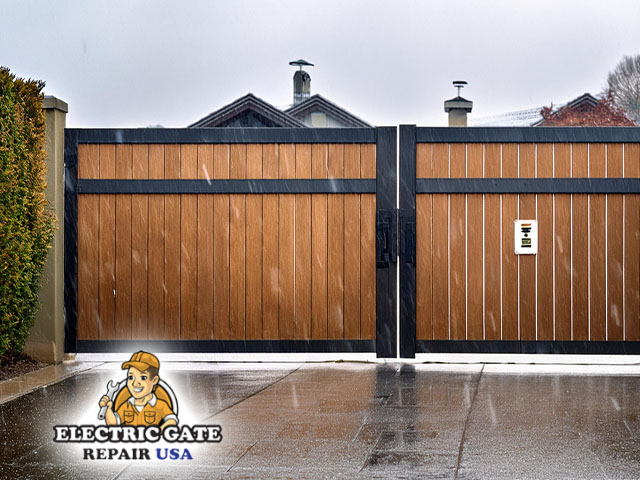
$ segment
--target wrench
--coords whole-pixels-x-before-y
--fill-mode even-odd
[[[107,383],[107,390],[106,397],[107,395],[112,402],[116,394],[119,390],[120,384],[111,380]],[[106,412],[108,407],[106,405],[100,409],[98,416],[98,420],[104,420]]]

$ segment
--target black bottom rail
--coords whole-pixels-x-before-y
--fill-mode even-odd
[[[76,346],[76,353],[129,353],[141,350],[149,351],[155,353],[367,353],[376,351],[376,340],[371,340],[78,340]]]
[[[640,354],[640,342],[634,341],[490,341],[422,340],[416,340],[416,353],[511,353],[534,354]]]

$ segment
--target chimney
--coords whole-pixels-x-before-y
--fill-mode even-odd
[[[293,86],[294,94],[293,92],[294,105],[303,101],[310,97],[310,76],[306,71],[302,70],[302,66],[314,66],[314,65],[302,59],[289,62],[290,65],[299,67],[299,70],[295,72],[293,79]]]
[[[448,123],[449,127],[467,127],[467,114],[472,111],[473,104],[474,103],[460,96],[460,89],[467,85],[467,81],[454,81],[453,83],[454,87],[458,89],[457,96],[444,102],[444,108],[446,113],[448,113]]]

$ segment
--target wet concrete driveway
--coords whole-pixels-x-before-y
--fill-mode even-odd
[[[118,365],[110,362],[0,406],[0,478],[157,478],[440,478],[640,478],[640,377],[633,374],[575,374],[488,365],[339,364],[163,364],[160,376],[172,386],[178,397],[180,424],[220,424],[224,440],[219,444],[188,444],[193,460],[83,461],[81,449],[97,444],[57,444],[52,441],[54,424],[97,424],[98,402],[108,380],[125,378]]]

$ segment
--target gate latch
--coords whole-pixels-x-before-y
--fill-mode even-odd
[[[396,210],[378,210],[376,216],[376,264],[377,268],[388,268],[390,263],[396,263],[397,251],[397,217]]]

